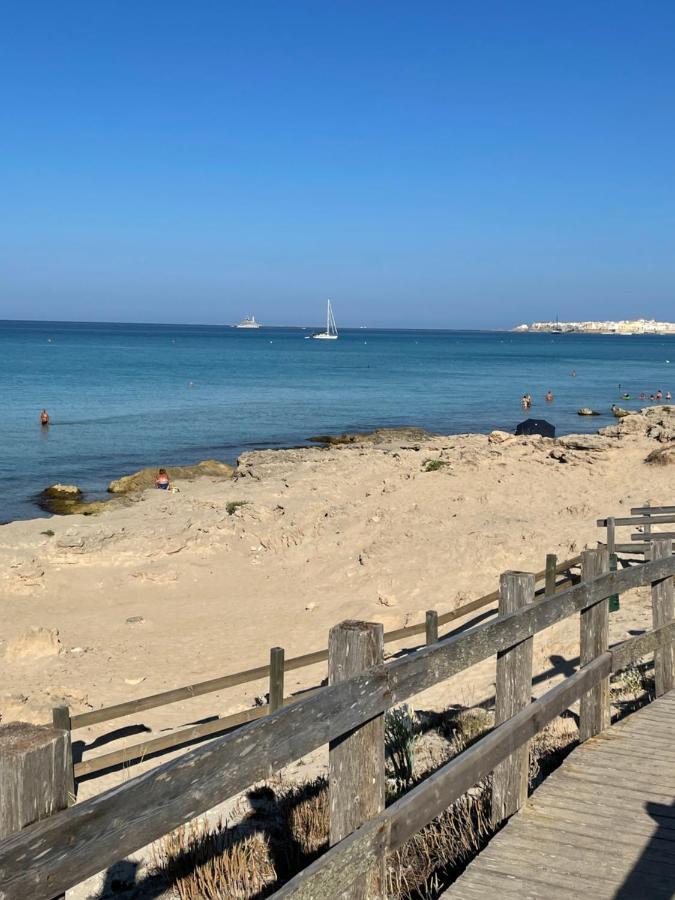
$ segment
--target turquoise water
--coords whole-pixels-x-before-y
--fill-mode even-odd
[[[38,515],[34,496],[46,485],[58,481],[78,484],[93,497],[102,495],[109,480],[144,466],[188,463],[211,457],[233,462],[243,449],[296,445],[317,434],[412,424],[447,433],[512,428],[524,417],[519,401],[525,391],[533,395],[532,416],[545,416],[561,433],[595,429],[612,420],[609,408],[614,401],[635,409],[643,403],[619,401],[625,389],[635,397],[642,391],[675,390],[675,337],[563,335],[470,332],[343,330],[337,342],[308,341],[302,329],[239,330],[223,327],[0,322],[0,364],[2,453],[0,457],[0,521]],[[606,414],[601,418],[579,418],[575,410],[588,405]],[[42,430],[37,421],[41,406],[50,411],[52,426]],[[543,396],[550,387],[555,401],[547,405]]]

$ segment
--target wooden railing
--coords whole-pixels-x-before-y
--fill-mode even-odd
[[[631,508],[629,517],[609,517],[597,520],[597,526],[606,529],[606,540],[605,545],[610,553],[643,554],[648,553],[652,537],[671,539],[675,538],[675,531],[664,531],[652,532],[653,527],[671,524],[675,524],[675,506],[654,506],[646,503],[641,507]],[[631,528],[630,543],[616,543],[616,528]]]
[[[68,707],[58,707],[53,710],[53,724],[72,731],[234,687],[269,679],[269,702],[203,723],[188,727],[74,763],[72,779],[77,779],[145,759],[152,755],[175,750],[189,744],[216,736],[269,714],[281,706],[297,702],[297,697],[284,697],[284,673],[316,665],[328,661],[328,650],[324,649],[285,659],[283,648],[275,647],[270,649],[270,664],[218,677],[110,706],[72,715]],[[434,610],[428,611],[424,622],[412,624],[384,633],[384,643],[389,644],[425,634],[426,644],[437,641],[439,628],[496,603],[500,595],[497,590],[440,615]],[[535,574],[536,582],[545,581],[544,593],[555,589],[557,576],[566,573],[563,583],[573,580],[569,571],[581,563],[579,555],[558,563],[554,553],[546,556],[546,567]],[[301,696],[307,696],[319,686],[301,692]]]
[[[331,849],[274,895],[279,898],[361,897],[367,889],[381,896],[383,859],[489,772],[493,772],[493,822],[512,814],[524,800],[528,740],[568,707],[579,700],[581,738],[595,734],[609,723],[609,675],[654,651],[657,696],[673,688],[675,624],[672,541],[656,539],[651,546],[651,561],[610,573],[607,550],[593,550],[583,553],[581,583],[536,599],[534,574],[506,573],[500,578],[499,617],[382,664],[382,626],[347,622],[332,629],[329,644],[330,685],[232,733],[216,739],[100,795],[56,813],[54,809],[64,805],[63,761],[69,738],[68,731],[35,726],[31,741],[17,742],[0,727],[0,789],[21,802],[0,804],[0,836],[23,825],[30,819],[20,804],[28,797],[31,814],[48,817],[0,841],[0,882],[3,900],[50,899],[328,742],[332,773],[339,753],[341,776],[331,780]],[[384,755],[381,723],[385,710],[497,654],[496,728],[389,807],[383,810]],[[579,612],[582,669],[531,703],[533,636]],[[654,629],[614,647],[608,647],[608,597],[651,584]],[[379,782],[367,788],[368,807],[355,802],[355,790],[366,776]],[[377,662],[356,675],[349,671],[348,659]]]

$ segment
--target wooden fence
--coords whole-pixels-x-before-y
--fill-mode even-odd
[[[41,816],[45,818],[0,840],[0,882],[3,900],[50,899],[328,742],[331,773],[342,772],[330,782],[331,848],[273,896],[280,898],[320,898],[382,896],[383,859],[485,776],[494,771],[493,821],[509,815],[523,803],[528,740],[571,705],[580,700],[580,733],[585,739],[609,723],[609,675],[654,652],[657,696],[674,688],[675,601],[672,594],[675,563],[670,539],[652,542],[650,561],[612,573],[606,549],[582,553],[582,581],[562,591],[535,598],[535,576],[511,572],[500,576],[499,617],[382,664],[382,627],[368,623],[344,623],[332,629],[329,642],[329,685],[236,731],[213,740],[89,800],[55,813],[63,803],[63,748],[69,740],[68,731],[34,725],[32,739],[17,740],[0,727],[0,789],[14,798],[29,798],[30,811],[0,795],[0,836]],[[384,810],[384,754],[381,722],[386,710],[470,667],[497,655],[497,725],[492,731]],[[581,669],[532,703],[532,643],[534,635],[579,613]],[[610,649],[608,642],[608,597],[651,585],[654,628]],[[351,656],[368,668],[358,674],[345,663]]]
[[[69,707],[58,707],[53,709],[53,725],[72,731],[211,693],[269,678],[269,702],[229,715],[182,729],[74,763],[71,781],[105,771],[120,765],[128,765],[163,752],[169,752],[189,744],[208,739],[270,714],[280,707],[297,701],[297,697],[284,697],[284,673],[315,665],[328,660],[328,649],[323,649],[285,660],[283,647],[270,648],[270,663],[265,665],[79,714],[71,715]],[[389,644],[424,634],[427,645],[438,639],[439,628],[497,602],[500,594],[497,590],[441,615],[435,610],[427,611],[425,621],[396,629],[384,634],[384,643]],[[580,564],[580,555],[558,563],[555,554],[548,554],[544,569],[535,574],[536,582],[545,581],[544,592],[556,590],[557,575],[566,574],[562,582],[573,581],[570,570]],[[318,686],[302,692],[301,697],[308,697]]]
[[[605,545],[610,553],[646,554],[649,550],[652,537],[668,539],[675,539],[675,531],[653,531],[654,526],[675,524],[675,506],[651,506],[647,501],[644,506],[630,509],[630,517],[611,517],[597,520],[597,526],[606,529],[606,540]],[[616,543],[616,528],[631,528],[630,543]]]

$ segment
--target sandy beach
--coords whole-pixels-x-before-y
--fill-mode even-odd
[[[391,628],[423,620],[427,608],[445,612],[496,588],[502,570],[541,570],[547,551],[567,559],[601,538],[595,520],[646,502],[672,502],[671,468],[644,462],[651,450],[667,447],[675,429],[675,412],[666,406],[622,419],[600,436],[569,436],[556,440],[494,435],[425,436],[382,432],[360,442],[308,449],[253,452],[242,456],[233,479],[202,478],[178,484],[178,494],[149,489],[97,516],[65,516],[12,523],[1,528],[0,569],[4,626],[0,646],[0,710],[3,720],[49,721],[51,707],[64,703],[79,712],[266,663],[270,646],[283,646],[289,656],[325,647],[329,627],[344,618],[376,620]],[[249,706],[266,687],[262,682],[146,714],[144,725],[153,729],[190,722],[207,712],[220,714]],[[317,682],[324,671],[318,667],[288,674],[287,692]]]
[[[267,663],[271,646],[284,646],[287,657],[326,647],[328,628],[345,618],[381,621],[387,630],[424,620],[426,609],[447,612],[496,588],[503,570],[542,570],[546,552],[565,559],[595,545],[604,536],[595,519],[627,513],[633,505],[672,503],[672,466],[646,460],[655,456],[674,462],[675,409],[663,407],[624,418],[597,435],[569,435],[556,440],[505,434],[436,436],[414,431],[380,432],[324,447],[244,453],[232,478],[208,477],[176,482],[177,493],[149,489],[115,501],[99,516],[70,515],[12,523],[1,528],[0,575],[5,627],[0,642],[0,712],[3,721],[50,722],[52,707],[67,704],[74,714]],[[250,707],[268,688],[263,680],[74,732],[74,740],[86,742],[87,759],[199,721]],[[454,704],[472,706],[493,696],[494,660],[489,660],[414,699],[416,709],[443,710]],[[569,619],[535,639],[535,694],[544,691],[578,656],[578,622]],[[651,627],[650,593],[636,590],[611,618],[611,643],[626,638],[631,630]],[[81,800],[157,764],[158,759],[81,782],[77,796]],[[285,770],[285,778],[304,780],[326,771],[325,748]],[[286,694],[318,684],[325,675],[325,663],[287,673]],[[100,883],[94,878],[71,896],[87,897]],[[409,641],[386,647],[389,654],[415,645]]]

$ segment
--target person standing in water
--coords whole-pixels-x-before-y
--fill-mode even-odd
[[[48,426],[50,421],[47,411],[43,408],[40,413],[40,422],[42,426]]]
[[[554,398],[553,395],[552,391],[549,389],[544,399],[548,402],[552,402]]]

